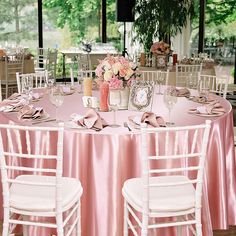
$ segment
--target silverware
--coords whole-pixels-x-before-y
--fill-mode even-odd
[[[124,127],[128,128],[129,131],[133,131],[132,130],[127,122],[124,122]]]
[[[56,119],[54,118],[50,118],[52,119],[44,119],[37,121],[32,122],[32,124],[46,123],[47,122],[56,121]]]

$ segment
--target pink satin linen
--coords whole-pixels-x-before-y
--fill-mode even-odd
[[[131,132],[122,124],[127,121],[129,116],[142,116],[143,112],[120,110],[117,113],[117,123],[122,126],[118,128],[105,127],[99,132],[89,129],[75,129],[65,127],[63,175],[80,179],[83,187],[83,194],[81,200],[82,212],[81,216],[82,224],[82,235],[87,236],[119,236],[123,235],[123,197],[121,192],[124,181],[130,178],[141,176],[141,141],[140,130],[134,130]],[[176,126],[191,125],[203,123],[207,119],[212,120],[212,126],[206,160],[203,189],[202,206],[202,214],[203,236],[213,236],[212,229],[227,229],[229,225],[236,225],[236,171],[234,145],[233,124],[233,117],[232,108],[229,102],[222,98],[212,95],[214,99],[219,101],[226,111],[224,115],[217,117],[203,117],[188,113],[189,109],[198,107],[199,103],[191,101],[184,97],[179,97],[177,103],[174,107],[171,116]],[[81,94],[76,93],[64,97],[64,102],[57,112],[60,120],[69,121],[71,113],[75,113],[84,115],[88,109],[83,107],[82,98]],[[168,110],[164,104],[162,95],[155,95],[153,101],[152,112],[168,121]],[[0,112],[0,123],[16,123],[26,125],[31,125],[31,121],[26,121],[18,120],[17,113],[6,113]],[[44,111],[50,114],[50,117],[55,117],[55,108],[49,101],[48,94],[45,93],[42,99],[33,104],[38,107],[43,107]],[[44,229],[31,227],[28,235],[47,235],[56,234],[54,229]],[[176,236],[175,229],[171,228],[155,231],[150,231],[149,235],[153,236],[158,234],[162,236]],[[112,123],[112,112],[99,112],[100,116],[105,119],[107,123]],[[40,126],[50,126],[56,123],[41,123]],[[99,97],[98,91],[93,91],[93,96]],[[1,207],[0,211],[2,220],[3,209]],[[183,235],[189,236],[185,231]],[[1,194],[0,201],[2,204],[2,196]],[[41,146],[42,150],[46,147]]]

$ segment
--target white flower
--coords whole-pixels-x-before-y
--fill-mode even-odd
[[[104,76],[104,80],[107,81],[108,81],[112,78],[113,74],[111,70],[107,70],[106,72],[105,70]]]
[[[134,71],[130,68],[128,68],[127,71],[125,78],[125,80],[127,80],[133,75]]]
[[[111,69],[111,66],[108,61],[103,61],[102,65],[103,65],[104,70],[107,71]]]
[[[114,74],[117,75],[121,67],[121,64],[117,62],[118,63],[116,63],[112,65],[112,69]]]

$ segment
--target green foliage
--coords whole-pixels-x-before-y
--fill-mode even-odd
[[[62,29],[66,24],[68,25],[73,38],[73,40],[76,44],[80,43],[82,39],[93,40],[101,37],[101,0],[44,0],[43,5],[44,3],[45,12],[49,17],[52,11],[54,15],[52,19],[55,23],[55,17],[56,19],[56,25]],[[107,17],[108,33],[112,33],[107,37],[117,37],[119,36],[116,29],[116,33],[112,30],[115,26],[115,0],[107,0]],[[55,14],[56,11],[57,17]],[[96,26],[96,28],[93,27]]]
[[[146,51],[149,51],[154,39],[158,37],[160,41],[161,40],[168,41],[169,37],[174,35],[179,32],[181,32],[182,28],[186,24],[188,16],[193,14],[193,9],[194,9],[192,0],[151,0],[147,1],[141,0],[136,0],[136,4],[135,9],[136,19],[134,23],[134,27],[137,33],[137,39],[143,44]]]
[[[6,41],[11,40],[11,41],[15,40],[17,44],[18,43],[24,38],[25,39],[29,39],[36,38],[37,34],[35,33],[30,33],[29,30],[33,31],[37,30],[37,15],[35,16],[35,10],[33,6],[36,2],[36,0],[0,0],[0,7],[1,5],[0,12],[0,39]]]
[[[223,0],[225,1],[219,0],[207,0],[206,9],[206,24],[212,24],[212,23],[216,25],[224,23],[228,23],[232,21],[236,20],[236,1],[234,0]]]

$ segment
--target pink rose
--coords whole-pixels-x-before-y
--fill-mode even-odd
[[[112,77],[109,82],[109,87],[113,89],[121,89],[123,86],[123,81],[118,79],[117,77]]]

